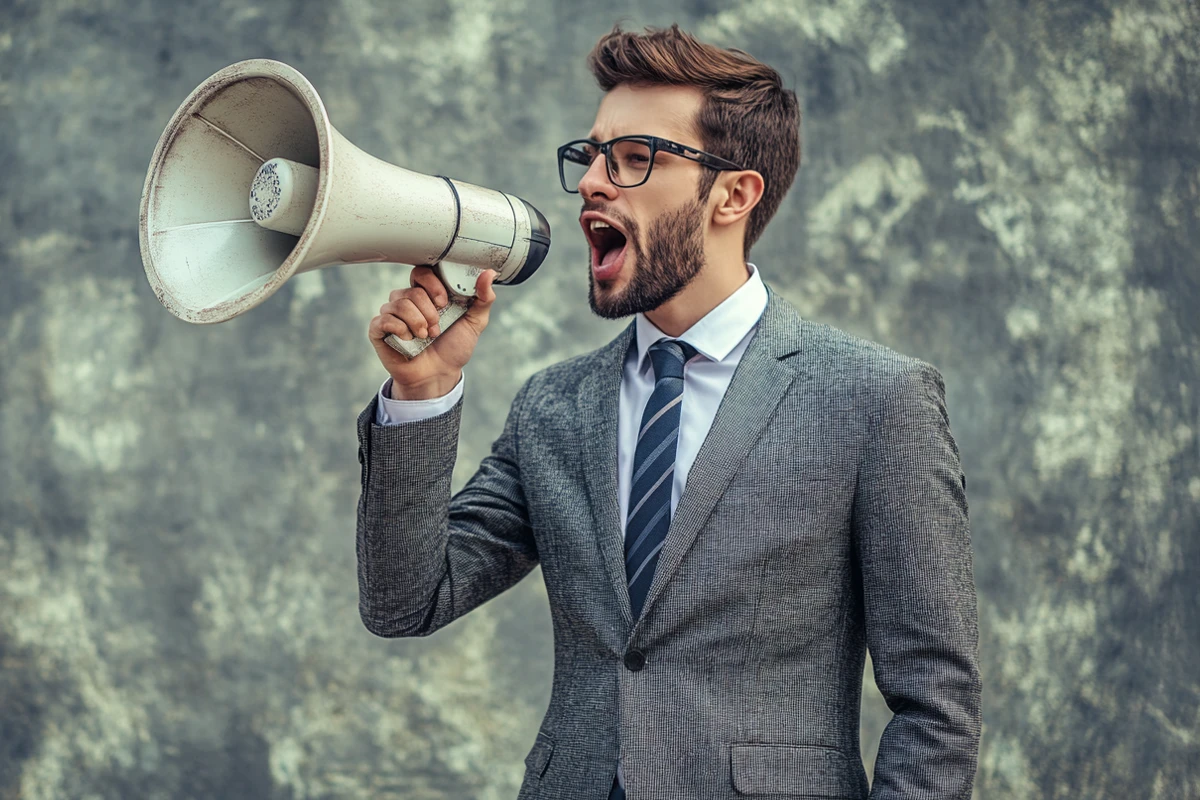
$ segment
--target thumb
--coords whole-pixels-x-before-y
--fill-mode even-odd
[[[490,314],[490,309],[496,297],[493,287],[494,280],[498,272],[492,268],[480,274],[476,280],[475,295],[464,317],[472,323],[477,330],[482,331],[487,324]]]

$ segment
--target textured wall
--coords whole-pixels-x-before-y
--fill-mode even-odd
[[[1200,368],[1200,144],[1200,14],[1192,1],[747,0],[582,4],[569,0],[198,2],[2,0],[0,10],[0,798],[512,798],[549,694],[552,644],[541,573],[429,640],[375,640],[357,620],[353,532],[359,473],[352,421],[383,377],[364,330],[390,288],[408,285],[405,268],[365,266],[302,275],[256,311],[221,326],[190,327],[159,307],[143,275],[135,226],[142,179],[158,134],[184,96],[208,74],[242,57],[275,57],[299,67],[322,93],[335,125],[363,149],[395,162],[514,192],[545,211],[557,236],[548,262],[526,286],[503,291],[469,371],[457,486],[487,451],[522,380],[538,368],[603,344],[623,326],[590,316],[577,199],[558,190],[553,147],[589,128],[599,96],[582,62],[588,47],[620,17],[635,27],[678,22],[706,39],[746,49],[780,68],[805,108],[806,165],[752,260],[803,313],[928,360],[942,369],[969,483],[980,604],[985,716],[978,798],[1200,798]],[[870,683],[862,740],[868,762],[889,713]]]

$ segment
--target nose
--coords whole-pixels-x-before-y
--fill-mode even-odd
[[[593,161],[578,184],[578,190],[583,197],[591,197],[602,195],[610,200],[614,199],[617,189],[610,179],[607,166],[606,156],[601,152]]]

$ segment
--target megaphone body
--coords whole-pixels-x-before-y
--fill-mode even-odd
[[[513,195],[441,176],[426,175],[382,161],[360,150],[333,128],[315,88],[295,69],[275,60],[255,59],[232,64],[204,81],[179,107],[156,146],[142,194],[139,230],[142,258],[148,280],[161,303],[180,319],[196,323],[220,323],[256,307],[296,273],[335,265],[374,262],[433,266],[453,300],[441,313],[442,332],[464,313],[474,292],[475,278],[485,269],[495,269],[497,286],[524,282],[543,262],[551,243],[548,222],[532,205]],[[386,343],[411,359],[432,342],[431,338],[404,340],[390,334]]]

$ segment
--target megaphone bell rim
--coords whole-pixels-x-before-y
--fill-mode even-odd
[[[304,259],[316,235],[316,226],[308,225],[286,258],[263,285],[248,293],[201,309],[195,309],[179,301],[167,290],[165,282],[157,273],[150,246],[150,217],[157,193],[159,176],[183,125],[214,97],[234,83],[255,78],[269,78],[277,81],[289,89],[307,108],[314,124],[319,148],[319,178],[316,198],[311,218],[318,218],[325,213],[333,171],[330,120],[318,93],[305,76],[293,67],[275,60],[258,58],[239,61],[216,72],[202,83],[181,103],[160,137],[152,157],[143,188],[139,218],[139,245],[148,279],[159,301],[174,315],[188,322],[204,324],[226,321],[262,303],[293,275]],[[222,131],[263,161],[271,158],[255,152],[226,132]]]

